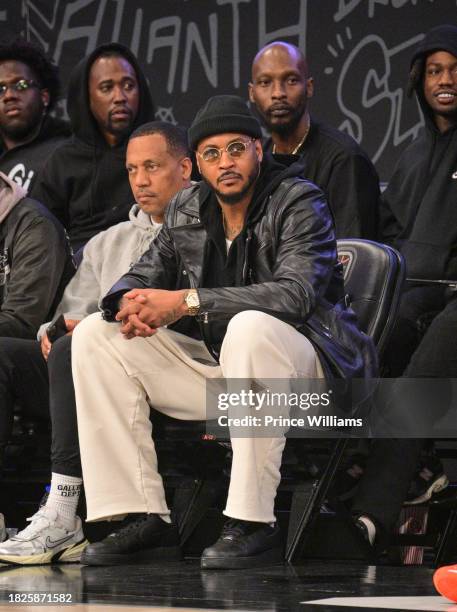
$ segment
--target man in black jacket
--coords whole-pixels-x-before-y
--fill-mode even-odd
[[[21,38],[12,42],[0,44],[0,171],[29,191],[52,151],[70,135],[70,128],[67,122],[49,115],[57,103],[60,86],[58,68],[45,55],[40,47]]]
[[[128,219],[130,196],[130,188],[125,165],[125,158],[128,135],[138,126],[154,118],[154,109],[145,77],[134,55],[128,48],[116,43],[112,43],[99,47],[76,66],[70,78],[67,106],[74,136],[55,151],[45,165],[40,180],[35,183],[32,195],[47,206],[63,224],[66,228],[75,251],[85,244],[95,234],[117,223]]]
[[[270,44],[260,50],[254,59],[252,66],[252,81],[249,85],[249,96],[271,134],[264,146],[265,151],[271,151],[279,162],[289,164],[298,159],[304,164],[303,176],[320,187],[326,196],[334,218],[337,238],[358,237],[372,239],[376,238],[378,218],[379,181],[375,168],[365,153],[350,136],[310,116],[308,105],[314,91],[314,80],[309,74],[307,63],[301,51],[294,45],[279,41]]]
[[[190,146],[195,150],[204,182],[181,192],[171,202],[162,231],[140,261],[112,288],[102,303],[105,321],[98,314],[89,316],[76,328],[73,338],[72,364],[76,395],[81,454],[89,521],[128,513],[128,523],[100,543],[89,545],[80,561],[87,564],[119,564],[176,553],[177,535],[170,519],[150,433],[149,402],[158,410],[181,419],[206,419],[205,386],[208,379],[220,378],[249,380],[282,379],[282,390],[288,390],[290,378],[359,377],[376,373],[376,359],[370,339],[358,332],[352,312],[344,308],[342,271],[337,259],[333,225],[323,193],[313,184],[299,178],[299,168],[285,168],[263,157],[260,126],[241,99],[230,95],[211,98],[198,113],[189,131]],[[274,504],[284,443],[283,427],[262,436],[253,437],[253,430],[232,437],[233,458],[229,493],[225,513],[229,518],[218,541],[202,553],[202,568],[243,568],[280,561],[282,540],[275,522]]]
[[[41,323],[52,315],[62,295],[63,290],[74,272],[68,240],[63,228],[51,213],[41,204],[27,197],[24,189],[0,172],[0,337],[8,337],[34,339]]]
[[[418,283],[408,287],[403,298],[397,327],[388,357],[391,375],[396,376],[403,373],[421,338],[420,319],[444,309],[452,296],[436,280],[457,280],[457,210],[455,204],[457,200],[457,73],[454,66],[457,61],[457,30],[456,26],[446,25],[432,29],[419,44],[411,62],[410,93],[415,92],[424,116],[425,126],[418,138],[403,152],[382,199],[382,239],[399,249],[406,259],[408,277],[418,279]],[[430,279],[437,284],[421,285],[421,279]]]
[[[457,279],[457,109],[457,27],[449,24],[431,29],[419,44],[411,60],[409,91],[415,93],[424,115],[425,125],[421,134],[402,154],[382,199],[382,238],[400,250],[406,260],[407,276],[418,281],[407,286],[402,299],[397,320],[385,358],[391,376],[403,376],[395,389],[407,388],[398,399],[394,398],[399,410],[408,411],[417,424],[419,410],[430,429],[447,408],[448,391],[445,380],[440,383],[429,381],[419,387],[419,379],[449,379],[457,377],[457,361],[455,349],[455,333],[457,322],[457,302],[454,292],[448,291],[440,281]],[[372,542],[390,532],[395,523],[419,463],[423,440],[375,440],[353,506],[354,513],[362,517]],[[435,492],[446,486],[447,480],[437,462],[426,460],[425,465],[416,478],[411,493],[414,498],[425,501]],[[430,279],[436,283],[422,284],[420,279]],[[405,400],[414,394],[415,398],[413,405]]]

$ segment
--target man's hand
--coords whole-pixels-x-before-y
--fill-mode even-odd
[[[156,333],[157,328],[173,323],[187,314],[188,310],[185,300],[186,290],[171,291],[154,289],[134,289],[123,295],[120,309],[115,319],[122,322],[121,331],[127,339],[135,337],[149,337]]]
[[[44,358],[47,362],[52,345],[45,331],[41,339],[41,351]],[[66,319],[65,322],[67,330],[67,335],[71,335],[76,325],[81,321],[77,320]]]
[[[41,340],[41,350],[43,358],[47,361],[52,345],[48,337],[46,332],[43,333]]]
[[[79,324],[80,320],[78,320],[66,319],[65,322],[67,329],[67,334],[65,335],[72,335],[73,331],[78,324]]]

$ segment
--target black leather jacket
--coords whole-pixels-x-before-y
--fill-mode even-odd
[[[200,221],[199,194],[200,184],[180,192],[170,203],[163,228],[149,249],[127,274],[121,278],[102,301],[105,320],[113,320],[121,295],[130,289],[143,287],[167,289],[197,288],[202,311],[198,317],[202,338],[206,340],[205,326],[213,320],[221,318],[229,319],[239,311],[258,310],[276,317],[292,325],[309,338],[318,352],[327,377],[345,378],[375,376],[377,372],[376,354],[371,339],[358,330],[354,313],[346,307],[342,271],[337,259],[336,244],[332,220],[323,194],[314,184],[296,177],[290,177],[283,180],[261,204],[247,229],[242,286],[210,289],[201,287],[206,238],[206,230]],[[185,317],[172,326],[177,331],[181,331]]]

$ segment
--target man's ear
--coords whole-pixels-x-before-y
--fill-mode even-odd
[[[253,93],[253,84],[254,83],[250,82],[248,84],[248,89],[249,99],[251,103],[255,104],[255,101]]]
[[[190,158],[189,157],[185,157],[180,161],[182,173],[182,177],[184,181],[188,181],[189,180],[192,173],[192,162]]]
[[[306,81],[306,90],[307,98],[312,98],[314,93],[314,81],[313,77],[309,77]]]
[[[41,97],[43,105],[46,109],[49,106],[50,102],[50,97],[49,90],[47,89],[41,89],[40,92]]]
[[[257,156],[259,162],[262,162],[263,158],[263,149],[261,140],[257,139],[255,141],[255,148]]]

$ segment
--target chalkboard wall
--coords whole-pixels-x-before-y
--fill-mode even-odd
[[[444,23],[457,23],[457,0],[4,0],[0,4],[0,34],[2,38],[18,33],[41,44],[61,67],[64,84],[76,62],[102,42],[117,41],[129,46],[138,56],[146,72],[158,110],[156,117],[188,125],[196,111],[208,97],[217,93],[236,93],[246,98],[252,57],[261,46],[276,39],[286,40],[298,45],[307,55],[315,82],[315,95],[310,106],[314,114],[352,135],[372,157],[383,180],[387,180],[401,151],[417,134],[422,124],[422,118],[415,100],[406,98],[405,91],[410,56],[415,45],[429,28]],[[57,111],[65,115],[65,100]]]

